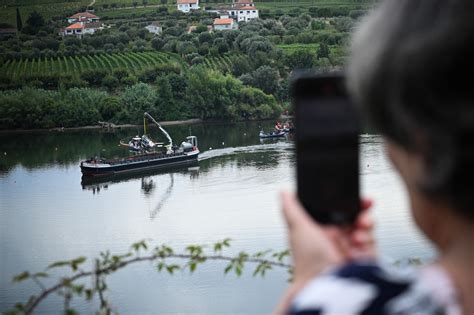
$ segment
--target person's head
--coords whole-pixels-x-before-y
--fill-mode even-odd
[[[363,107],[370,121],[387,140],[388,153],[407,185],[410,195],[415,218],[423,230],[429,234],[426,226],[431,215],[426,204],[442,204],[460,218],[474,224],[474,86],[472,78],[474,74],[474,0],[387,0],[362,23],[354,36],[348,72],[348,86],[356,102]]]

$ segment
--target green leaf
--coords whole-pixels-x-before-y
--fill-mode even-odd
[[[75,315],[80,314],[78,313],[73,309],[67,309],[65,312],[66,315]]]
[[[235,271],[236,275],[240,277],[242,273],[242,267],[241,265],[237,265],[235,268]]]
[[[147,250],[148,248],[148,244],[147,246],[146,240],[142,240],[138,242],[132,244],[131,247],[134,251],[138,252],[141,249],[139,248],[144,248],[142,249]]]
[[[160,272],[161,272],[165,265],[164,262],[159,262],[157,266],[157,270]]]
[[[86,296],[86,300],[90,301],[92,299],[94,292],[92,289],[87,289],[84,291]]]
[[[272,251],[270,250],[264,250],[266,251],[261,251],[254,254],[254,257],[257,258],[261,258],[265,256]]]
[[[12,282],[17,283],[17,282],[21,282],[29,278],[30,276],[29,272],[25,271],[13,277]]]
[[[240,252],[239,255],[239,262],[241,263],[248,259],[249,255],[248,254],[244,252]]]
[[[79,257],[71,261],[71,267],[73,271],[75,271],[77,270],[79,265],[84,263],[85,262],[87,258],[83,256]]]
[[[73,292],[79,295],[81,295],[83,291],[84,287],[84,285],[71,285],[71,288]]]
[[[62,281],[63,286],[68,287],[72,286],[71,285],[71,279],[67,278],[63,278]]]
[[[258,264],[254,272],[253,271],[253,275],[254,277],[258,275],[261,270],[262,266],[262,263]]]
[[[180,268],[180,266],[178,265],[170,265],[166,266],[167,271],[171,274],[173,274],[175,270],[179,270]]]
[[[222,250],[222,244],[220,243],[216,243],[214,246],[214,251],[217,252]]]
[[[230,247],[230,243],[231,239],[230,238],[226,238],[222,243],[225,247]]]
[[[224,271],[224,274],[226,274],[232,269],[233,265],[233,263],[231,263],[228,265],[227,266]]]
[[[196,262],[191,262],[189,266],[191,272],[194,272],[196,270],[197,264]]]
[[[14,306],[16,310],[20,311],[24,311],[25,307],[22,303],[16,303]]]
[[[34,274],[33,273],[33,277],[40,278],[45,278],[49,276],[47,273],[43,272],[38,272]]]
[[[71,262],[69,261],[59,261],[55,262],[49,265],[47,268],[48,269],[59,267],[67,266],[71,264]]]

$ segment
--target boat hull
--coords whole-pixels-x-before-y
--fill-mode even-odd
[[[265,134],[263,133],[259,134],[259,136],[261,139],[278,138],[282,138],[286,136],[286,133],[284,132],[280,132],[278,133]]]
[[[89,163],[81,162],[81,171],[84,176],[104,176],[116,174],[120,174],[138,172],[149,170],[153,170],[177,167],[179,166],[194,165],[197,163],[199,152],[194,151],[189,153],[163,156],[152,156],[136,157],[119,161],[107,161],[103,163]]]

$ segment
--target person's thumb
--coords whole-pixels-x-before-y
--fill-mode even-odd
[[[296,197],[296,195],[287,191],[282,191],[280,195],[281,195],[282,208],[283,214],[287,223],[288,227],[291,228],[294,226],[302,224],[306,224],[311,221],[311,219]]]

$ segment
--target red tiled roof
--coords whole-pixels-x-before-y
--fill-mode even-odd
[[[197,4],[198,0],[177,0],[177,4]]]
[[[78,23],[71,24],[71,25],[67,27],[65,28],[71,30],[74,29],[82,29],[84,28],[83,24],[78,22]]]
[[[228,25],[233,23],[233,19],[231,18],[226,18],[220,19],[222,18],[217,18],[215,19],[213,24],[216,25]]]
[[[72,16],[68,17],[70,18],[73,19],[78,19],[82,17],[91,18],[98,18],[97,16],[88,12],[79,12],[81,13],[77,13]]]

